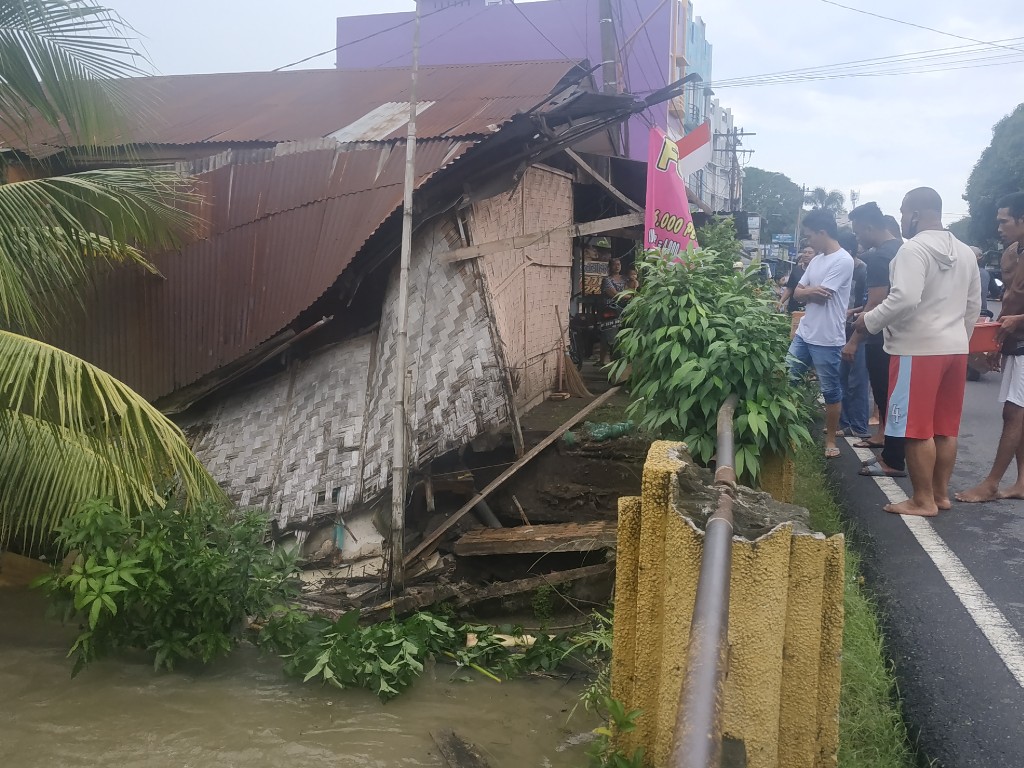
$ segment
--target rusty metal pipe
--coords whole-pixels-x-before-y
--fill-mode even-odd
[[[676,737],[671,760],[672,768],[716,768],[720,765],[722,741],[721,716],[726,664],[733,525],[733,489],[735,485],[733,417],[738,400],[734,394],[726,400],[718,414],[716,484],[722,487],[718,507],[706,524],[704,545],[687,655],[687,660],[676,725]]]

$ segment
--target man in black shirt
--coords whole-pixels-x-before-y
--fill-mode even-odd
[[[794,298],[794,292],[808,265],[816,254],[814,248],[807,246],[801,249],[797,262],[792,269],[784,291],[780,299],[778,306],[779,311],[784,311],[792,313],[803,309],[803,304]]]
[[[872,392],[880,415],[878,434],[857,444],[857,447],[882,448],[881,458],[876,462],[869,462],[861,471],[861,475],[905,477],[905,462],[904,439],[885,436],[884,416],[887,412],[889,384],[890,356],[884,351],[882,333],[871,335],[859,330],[853,334],[843,351],[844,359],[853,360],[861,343],[865,345],[865,355]],[[884,301],[890,290],[889,271],[890,263],[902,244],[902,240],[894,236],[886,225],[886,219],[876,203],[869,202],[855,208],[849,214],[851,225],[860,243],[870,249],[862,257],[866,265],[866,285],[868,294],[865,312],[873,309]]]

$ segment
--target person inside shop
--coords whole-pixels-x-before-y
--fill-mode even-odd
[[[621,259],[613,257],[608,260],[608,274],[603,279],[601,289],[604,300],[604,309],[601,322],[601,365],[607,364],[610,360],[615,337],[620,329],[619,319],[623,306],[619,298],[620,294],[627,290],[627,279],[622,273]]]

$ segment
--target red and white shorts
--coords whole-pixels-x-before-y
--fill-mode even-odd
[[[959,432],[966,383],[967,355],[936,355],[932,356],[892,356],[890,360],[889,396],[885,427],[885,436],[925,440],[937,436],[956,437]]]

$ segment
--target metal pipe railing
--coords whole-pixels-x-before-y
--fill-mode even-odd
[[[721,490],[717,509],[707,521],[684,676],[676,725],[676,737],[671,760],[672,768],[716,768],[720,765],[722,741],[721,716],[726,667],[733,524],[733,495],[736,485],[733,419],[738,400],[737,395],[731,395],[719,410],[717,426],[717,450],[715,482]]]

